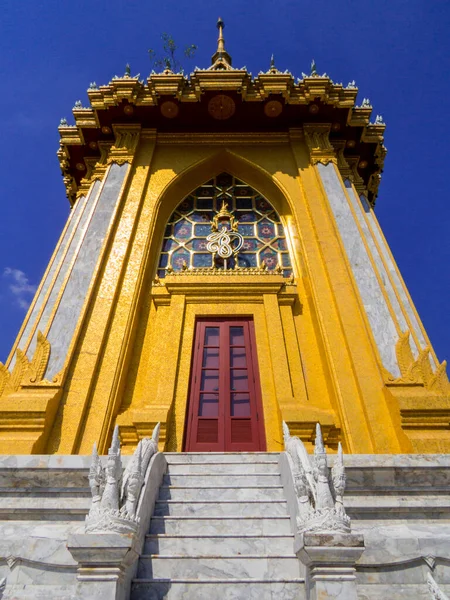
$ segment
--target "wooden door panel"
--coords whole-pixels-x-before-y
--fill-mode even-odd
[[[247,319],[197,321],[192,368],[185,450],[190,451],[259,451],[265,449],[259,382],[254,341],[253,322]]]

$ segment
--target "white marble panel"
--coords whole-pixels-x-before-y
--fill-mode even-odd
[[[120,193],[125,176],[129,168],[128,164],[120,165],[112,164],[95,207],[77,256],[49,331],[47,337],[51,345],[51,354],[46,374],[46,378],[51,380],[63,367],[67,352],[73,336],[100,253],[106,233]]]
[[[76,583],[69,585],[36,585],[23,583],[11,585],[8,583],[6,587],[6,591],[1,600],[74,600],[76,597]]]
[[[172,577],[178,579],[184,578],[195,579],[257,579],[261,580],[270,579],[288,579],[300,577],[300,565],[298,560],[295,556],[291,557],[207,557],[194,558],[188,557],[156,557],[150,558],[140,557],[137,576],[144,579],[157,578],[168,578]]]
[[[400,373],[395,352],[395,346],[398,339],[397,330],[390,313],[362,238],[352,213],[343,186],[334,166],[331,162],[329,165],[318,164],[318,169],[348,258],[352,269],[353,273],[384,367],[395,377],[399,377]]]
[[[406,582],[402,584],[386,584],[374,585],[362,584],[357,586],[358,596],[358,600],[431,600],[431,595],[425,582],[418,584]],[[441,589],[448,594],[450,593],[450,587],[442,586]]]
[[[51,288],[50,293],[46,302],[38,323],[36,330],[27,352],[28,358],[32,357],[36,346],[38,330],[44,332],[47,326],[49,319],[54,307],[64,281],[69,271],[74,254],[86,227],[86,223],[91,213],[93,205],[94,205],[100,188],[100,182],[95,180],[88,196],[80,206],[80,215],[73,236],[68,244],[67,250],[62,258],[62,263],[58,265],[59,269]]]
[[[42,283],[42,285],[26,324],[18,343],[18,348],[23,349],[29,335],[43,304],[46,295],[52,282],[56,270],[59,265],[75,226],[86,202],[86,196],[81,196],[71,210],[68,219],[68,224],[63,236],[59,243],[57,251],[46,275]],[[28,350],[27,353],[28,358],[31,358],[34,351],[35,340],[33,344]],[[14,369],[15,359],[14,354],[9,365],[10,370]]]
[[[408,316],[409,320],[420,343],[422,348],[426,348],[427,344],[422,329],[417,319],[413,307],[402,283],[397,269],[392,259],[386,243],[380,232],[375,215],[364,196],[362,195],[360,199],[368,218],[371,228],[380,248],[381,252],[397,291],[402,301],[402,304]]]
[[[410,329],[403,312],[383,261],[377,247],[371,230],[364,217],[363,211],[367,213],[368,204],[364,197],[360,200],[351,182],[346,179],[345,184],[360,227],[365,237],[380,277],[389,299],[400,327],[403,332]],[[413,338],[410,338],[411,348],[414,356],[418,357],[418,349]]]
[[[228,580],[230,581],[198,582],[184,581],[169,582],[159,581],[133,583],[132,592],[132,600],[206,600],[219,599],[217,595],[217,585],[220,584],[221,595],[220,600],[306,600],[304,582],[292,582],[288,581],[272,582]]]

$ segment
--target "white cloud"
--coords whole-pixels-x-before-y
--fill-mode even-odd
[[[18,306],[24,310],[28,309],[32,297],[36,291],[37,287],[29,283],[29,279],[23,271],[10,267],[6,267],[3,272],[3,276],[8,282],[8,288],[15,298]]]

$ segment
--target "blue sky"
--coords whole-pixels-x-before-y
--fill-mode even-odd
[[[365,2],[234,0],[222,3],[179,0],[175,2],[87,0],[3,0],[0,30],[0,60],[2,132],[0,171],[0,360],[4,361],[7,356],[69,212],[56,156],[59,118],[66,116],[71,123],[71,110],[76,99],[87,103],[86,90],[90,82],[106,83],[116,74],[123,74],[126,62],[144,78],[150,71],[147,49],[159,46],[161,32],[170,32],[181,45],[196,43],[199,52],[187,67],[208,65],[217,40],[216,21],[219,15],[224,18],[226,45],[236,66],[246,66],[254,75],[269,66],[270,56],[274,52],[277,66],[301,77],[314,56],[319,72],[327,72],[334,81],[346,83],[354,79],[359,87],[359,100],[368,96],[374,107],[374,114],[382,114],[387,124],[386,141],[388,153],[376,211],[397,262],[440,360],[450,357],[450,235],[450,214],[447,121],[450,110],[450,5],[445,1],[381,0]]]

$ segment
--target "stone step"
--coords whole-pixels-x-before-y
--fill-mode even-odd
[[[220,555],[229,556],[238,555],[243,556],[248,555],[285,556],[293,556],[294,539],[293,535],[285,535],[257,536],[253,535],[191,536],[179,536],[160,534],[146,536],[143,554],[150,555],[183,555],[206,556],[216,556]]]
[[[216,453],[212,452],[208,453],[171,453],[165,452],[164,455],[169,465],[176,464],[189,464],[209,463],[211,462],[216,463],[220,462],[231,463],[250,463],[269,462],[278,463],[279,453],[267,453],[263,452],[259,453]]]
[[[204,557],[182,556],[172,557],[141,555],[138,566],[137,579],[157,579],[161,578],[168,579],[177,578],[200,579],[256,579],[260,580],[271,579],[288,579],[300,577],[300,562],[296,557],[276,556],[266,557],[256,556]]]
[[[232,462],[228,463],[224,462],[210,462],[208,463],[181,463],[169,464],[167,472],[171,475],[177,475],[188,474],[201,475],[205,474],[209,476],[219,474],[224,474],[228,475],[241,474],[247,475],[252,474],[279,474],[279,465],[275,462],[242,463]]]
[[[192,501],[188,502],[165,500],[155,502],[154,516],[191,516],[220,517],[245,516],[257,517],[272,516],[283,516],[287,515],[287,505],[286,501],[273,500],[267,501],[254,501],[250,500],[242,501]]]
[[[159,493],[159,500],[174,500],[181,501],[202,500],[209,501],[214,500],[218,501],[223,500],[231,500],[242,501],[247,499],[260,500],[286,500],[282,486],[231,487],[201,487],[195,488],[191,487],[171,486],[161,486]]]
[[[46,488],[40,487],[31,487],[15,489],[2,487],[0,490],[0,498],[27,497],[26,496],[43,498],[48,497],[50,498],[55,497],[67,498],[68,497],[85,498],[83,497],[92,498],[90,487],[79,488],[57,487],[54,488],[50,487]]]
[[[279,535],[287,535],[291,534],[289,517],[285,516],[277,517],[219,517],[213,518],[209,517],[161,517],[157,517],[153,516],[150,523],[150,534],[185,535],[212,535],[212,536],[225,534],[234,535],[240,535],[245,534],[259,536],[274,534]]]
[[[39,518],[61,518],[62,515],[67,515],[68,521],[76,515],[86,515],[91,505],[91,496],[75,497],[69,496],[65,498],[56,496],[52,497],[40,497],[37,499],[30,496],[0,497],[0,519],[5,520],[11,520],[28,518],[32,519]]]
[[[180,474],[166,473],[163,479],[163,485],[167,485],[187,487],[215,487],[219,486],[227,488],[231,485],[238,487],[261,486],[280,485],[281,480],[279,474],[234,474],[230,476],[222,474]]]
[[[231,579],[218,579],[205,581],[191,580],[150,581],[140,580],[134,580],[132,587],[132,600],[306,600],[304,579],[299,578],[294,580],[250,581]]]

